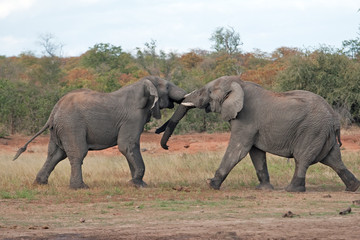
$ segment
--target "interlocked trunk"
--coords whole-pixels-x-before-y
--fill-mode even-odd
[[[167,143],[168,141],[175,129],[180,120],[184,117],[189,109],[193,108],[195,107],[190,107],[180,104],[170,119],[160,127],[156,130],[157,135],[158,134],[162,132],[164,132],[160,143],[161,143],[162,148],[166,149],[167,150],[168,148]]]

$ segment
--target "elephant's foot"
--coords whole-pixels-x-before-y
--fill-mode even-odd
[[[291,185],[289,185],[284,189],[288,192],[305,192],[306,190],[305,186],[294,186],[290,184]]]
[[[346,187],[346,191],[350,191],[355,192],[360,186],[360,181],[347,169],[343,169],[338,172],[338,174],[344,183],[345,183]]]
[[[135,187],[138,188],[144,188],[148,186],[143,180],[136,179],[132,179],[129,181],[129,185],[130,184]]]
[[[356,181],[351,184],[351,185],[346,187],[345,191],[349,191],[354,192],[360,187],[360,181],[358,180],[356,180]]]
[[[291,192],[304,192],[306,191],[305,184],[305,178],[294,177],[292,181],[285,189],[286,191]]]
[[[44,185],[48,184],[48,178],[45,178],[38,175],[34,181],[34,183],[32,184],[37,185]]]
[[[257,190],[274,190],[274,187],[268,182],[264,183],[261,183],[258,185],[256,187]]]
[[[72,189],[76,189],[74,190],[79,189],[88,189],[89,187],[88,185],[83,182],[79,182],[81,183],[70,183],[70,188]]]
[[[219,190],[222,182],[221,180],[217,180],[213,178],[211,179],[207,179],[207,183],[210,188],[217,190]]]

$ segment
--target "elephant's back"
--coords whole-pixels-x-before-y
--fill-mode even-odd
[[[87,89],[81,89],[72,91],[65,95],[58,101],[53,110],[51,114],[52,122],[55,124],[61,124],[73,122],[80,122],[85,120],[83,119],[91,119],[95,116],[106,115],[112,111],[113,106],[109,102],[110,95],[107,93],[102,93]]]

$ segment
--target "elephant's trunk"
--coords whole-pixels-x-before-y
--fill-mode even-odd
[[[168,150],[168,148],[167,143],[172,134],[180,120],[184,117],[189,109],[193,108],[195,107],[190,107],[180,104],[170,119],[160,127],[156,130],[157,135],[158,134],[162,132],[164,132],[160,143],[161,143],[162,148]]]
[[[170,99],[175,102],[179,104],[184,100],[186,93],[184,90],[176,86],[170,86],[169,95]]]

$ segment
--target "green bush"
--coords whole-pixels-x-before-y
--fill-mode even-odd
[[[62,91],[58,88],[54,87],[44,88],[40,88],[34,85],[27,83],[14,83],[4,79],[0,79],[0,124],[8,127],[9,133],[13,134],[17,132],[23,132],[29,134],[36,132],[45,124],[54,105],[62,95]]]

